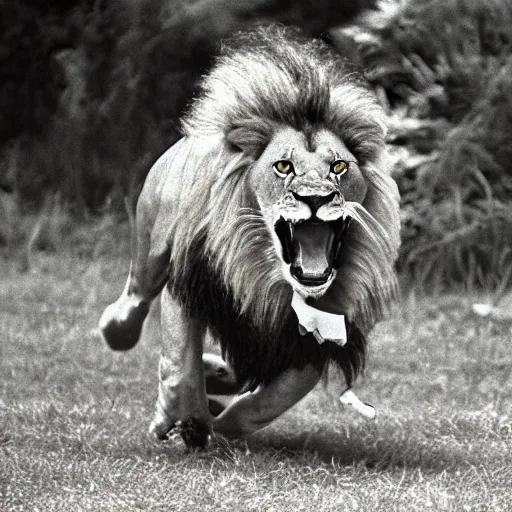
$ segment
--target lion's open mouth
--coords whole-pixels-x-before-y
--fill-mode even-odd
[[[275,225],[275,231],[281,244],[284,262],[288,264],[291,276],[302,285],[306,287],[316,287],[324,285],[332,279],[335,269],[338,265],[344,236],[351,218],[341,217],[335,221],[325,222],[314,219],[296,222],[288,221],[281,217]]]

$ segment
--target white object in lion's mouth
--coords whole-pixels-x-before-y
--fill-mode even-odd
[[[292,299],[291,305],[297,315],[299,322],[299,330],[304,331],[300,333],[312,332],[319,344],[327,340],[332,341],[341,346],[345,345],[347,338],[345,322],[345,316],[325,312],[312,307],[305,303],[305,299],[296,291],[294,291]]]
[[[361,401],[350,388],[347,388],[342,394],[339,399],[341,404],[344,406],[352,406],[356,412],[370,419],[376,419],[376,411],[374,407]]]

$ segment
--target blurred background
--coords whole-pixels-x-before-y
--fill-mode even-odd
[[[503,0],[228,0],[23,0],[0,2],[0,240],[4,258],[23,252],[22,269],[30,270],[30,253],[39,250],[57,250],[81,225],[84,238],[109,217],[111,228],[131,214],[145,176],[156,158],[179,138],[179,116],[193,96],[197,80],[207,69],[222,37],[253,24],[276,21],[299,26],[313,36],[322,37],[360,64],[390,118],[389,141],[394,174],[402,196],[403,245],[398,266],[403,275],[428,288],[441,290],[456,284],[469,288],[485,287],[500,297],[512,278],[512,1]]]

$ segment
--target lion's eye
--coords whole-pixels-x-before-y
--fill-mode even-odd
[[[347,172],[348,170],[348,162],[347,162],[343,160],[335,160],[331,165],[330,170],[333,174],[337,175],[341,175]]]
[[[287,160],[279,160],[273,164],[273,168],[276,174],[280,177],[286,177],[286,176],[294,171],[293,163]]]

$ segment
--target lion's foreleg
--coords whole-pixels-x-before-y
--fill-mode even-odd
[[[158,438],[163,439],[172,428],[180,421],[183,438],[188,445],[205,446],[211,429],[211,420],[205,386],[202,358],[203,340],[207,329],[201,319],[189,317],[172,297],[166,287],[162,293],[161,323],[162,327],[162,352],[159,367],[159,388],[155,415],[149,431]]]
[[[213,430],[228,437],[241,437],[246,436],[266,426],[306,395],[316,384],[320,377],[320,373],[309,364],[303,370],[289,369],[268,385],[261,385],[253,392],[248,392],[235,398],[223,412],[213,420]]]

